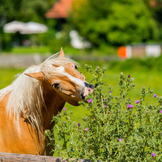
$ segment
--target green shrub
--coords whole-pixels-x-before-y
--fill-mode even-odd
[[[73,3],[70,19],[72,24],[77,30],[81,36],[82,36],[92,43],[93,45],[98,47],[103,44],[116,45],[114,46],[125,45],[131,43],[140,42],[144,42],[157,39],[157,25],[151,14],[151,13],[145,2],[140,0],[100,0],[100,5],[98,4],[98,0],[78,0]]]
[[[106,70],[97,66],[93,72],[92,67],[86,66],[87,71],[91,72],[94,77],[93,81],[95,86],[94,92],[89,94],[87,97],[87,103],[81,101],[80,104],[87,108],[88,112],[86,116],[82,118],[84,122],[78,123],[73,120],[73,113],[64,108],[63,111],[53,118],[55,125],[51,133],[49,130],[46,135],[51,139],[49,143],[53,145],[55,155],[59,156],[65,159],[73,158],[88,159],[92,161],[142,161],[160,161],[162,158],[162,98],[154,94],[152,90],[142,87],[139,100],[135,101],[131,98],[130,91],[134,91],[135,84],[133,83],[134,79],[130,75],[126,76],[122,73],[120,74],[118,88],[119,91],[117,96],[113,95],[112,87],[103,82],[103,78]],[[147,100],[156,100],[155,104],[149,104]],[[53,131],[55,135],[55,144],[52,137]],[[107,89],[106,93],[103,92],[103,89]]]
[[[162,55],[158,57],[157,58],[153,57],[143,59],[137,58],[133,58],[122,61],[117,61],[109,62],[109,69],[119,70],[124,71],[131,70],[136,71],[140,70],[138,71],[149,71],[151,70],[162,71],[162,65],[161,67],[162,59]]]
[[[2,50],[3,51],[7,51],[7,52],[11,51],[12,47],[11,46],[12,34],[8,33],[0,33],[0,52]]]

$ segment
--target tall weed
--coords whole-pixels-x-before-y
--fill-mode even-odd
[[[80,104],[87,108],[88,112],[87,115],[82,118],[83,122],[82,123],[78,123],[73,120],[73,112],[69,111],[64,107],[63,111],[53,118],[55,125],[52,131],[49,131],[45,134],[51,139],[49,144],[53,146],[53,152],[64,159],[74,158],[76,162],[78,159],[89,159],[92,161],[117,161],[121,162],[128,161],[147,161],[161,161],[162,157],[162,97],[158,96],[150,89],[142,87],[139,99],[135,101],[131,98],[130,91],[134,91],[135,88],[134,79],[131,75],[126,76],[122,73],[120,74],[118,82],[118,95],[114,96],[113,94],[112,87],[103,82],[106,69],[101,69],[100,67],[96,67],[94,72],[90,66],[86,66],[86,69],[94,76],[93,82],[95,86],[94,92],[89,94],[87,97],[87,103],[81,101]],[[147,96],[152,100],[156,100],[155,104],[149,104],[146,99]],[[55,140],[52,136],[54,130]],[[102,92],[106,87],[107,91]]]

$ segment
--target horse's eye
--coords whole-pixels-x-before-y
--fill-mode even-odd
[[[78,68],[75,64],[75,69],[78,70]]]
[[[55,83],[52,85],[54,89],[55,87],[56,89],[59,88],[59,83]]]

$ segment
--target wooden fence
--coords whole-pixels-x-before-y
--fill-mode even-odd
[[[22,154],[6,153],[4,153],[0,152],[0,161],[3,162],[65,162],[67,161],[60,159],[62,158],[57,157],[47,156],[34,155]],[[80,162],[90,162],[90,160],[77,159],[77,161],[76,159],[75,161]],[[70,159],[70,161],[74,161],[74,160],[74,159]]]

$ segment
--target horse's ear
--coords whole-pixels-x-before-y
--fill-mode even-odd
[[[65,57],[65,55],[63,51],[62,46],[59,54],[59,57]]]
[[[23,73],[28,76],[36,79],[42,81],[44,80],[44,76],[43,72],[39,72],[35,73]]]

